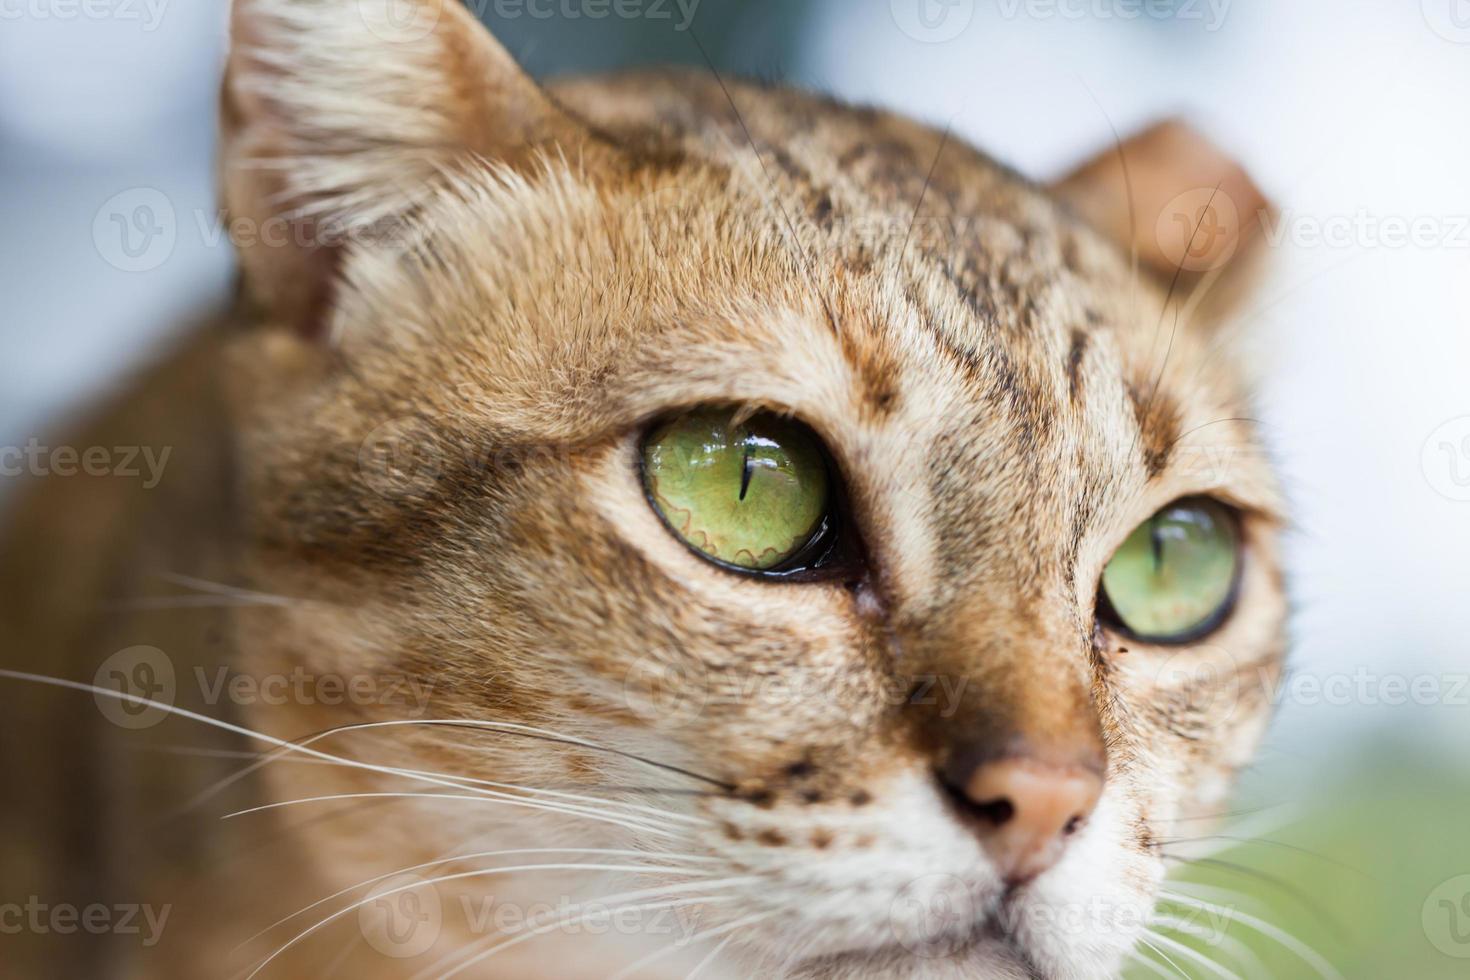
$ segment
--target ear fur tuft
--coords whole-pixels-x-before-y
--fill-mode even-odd
[[[235,0],[231,19],[232,43],[223,92],[221,174],[225,207],[233,228],[243,221],[252,237],[239,243],[248,289],[278,317],[312,331],[329,290],[334,251],[345,240],[370,235],[375,227],[411,212],[458,163],[476,156],[513,162],[538,145],[578,140],[581,128],[563,114],[457,0]]]

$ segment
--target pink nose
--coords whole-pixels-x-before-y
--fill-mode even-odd
[[[1036,877],[1059,861],[1068,839],[1094,810],[1104,787],[1099,765],[1089,763],[1059,766],[1027,757],[1009,757],[981,762],[972,766],[945,766],[940,778],[961,810],[972,817],[982,844],[1004,881],[1017,885]]]

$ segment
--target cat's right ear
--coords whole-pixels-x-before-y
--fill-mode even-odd
[[[585,135],[583,128],[554,105],[459,0],[233,0],[230,48],[223,93],[221,172],[224,208],[240,254],[247,293],[276,321],[291,324],[307,334],[321,334],[343,243],[409,214],[458,162],[475,157],[515,164],[536,149],[559,143],[569,157]]]
[[[1245,169],[1187,124],[1168,119],[1106,149],[1052,185],[1055,194],[1108,238],[1136,257],[1140,267],[1166,285],[1172,283],[1174,297],[1199,296],[1202,304],[1191,316],[1204,323],[1226,320],[1253,288],[1266,250],[1264,232],[1275,218],[1273,206]]]

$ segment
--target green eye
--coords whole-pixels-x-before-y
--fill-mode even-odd
[[[703,409],[674,418],[651,431],[642,448],[643,478],[647,494],[664,521],[685,543],[717,562],[752,571],[775,571],[807,551],[826,531],[829,506],[829,480],[825,456],[817,440],[804,427],[762,412],[735,425],[731,409]]]
[[[1116,552],[1103,572],[1103,614],[1141,641],[1184,642],[1202,635],[1221,622],[1232,606],[1240,561],[1239,529],[1233,511],[1210,499],[1196,498],[1170,503],[1137,528]]]

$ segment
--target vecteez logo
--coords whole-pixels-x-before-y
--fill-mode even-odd
[[[94,244],[100,256],[110,265],[124,272],[137,273],[152,271],[163,265],[173,254],[177,241],[177,216],[171,200],[162,192],[154,188],[141,187],[123,191],[113,196],[100,207],[94,219],[92,231]]]
[[[969,25],[973,19],[975,11],[975,0],[890,0],[890,9],[894,22],[903,33],[912,39],[925,43],[942,43],[957,38]]]

